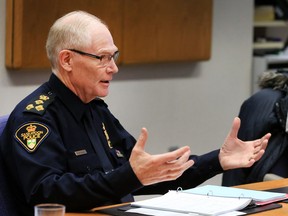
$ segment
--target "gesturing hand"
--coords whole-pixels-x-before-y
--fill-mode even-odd
[[[244,167],[249,167],[253,165],[257,161],[261,158],[264,153],[267,146],[268,141],[271,135],[270,133],[266,134],[260,139],[252,141],[247,141],[245,142],[239,139],[238,139],[237,135],[240,127],[240,120],[237,116],[233,122],[232,128],[230,132],[226,138],[224,143],[220,151],[219,156],[219,160],[222,167],[225,170]]]
[[[181,176],[183,172],[193,165],[195,161],[189,160],[190,150],[188,146],[180,148],[172,152],[161,154],[155,155],[151,155],[145,152],[144,148],[148,137],[148,133],[146,129],[142,127],[141,133],[132,151],[129,161],[134,172],[138,178],[140,182],[144,185],[148,185],[156,183],[165,181],[174,180]]]

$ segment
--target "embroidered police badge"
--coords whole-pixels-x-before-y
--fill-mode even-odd
[[[49,132],[50,132],[48,127],[43,124],[34,122],[30,122],[23,125],[15,132],[15,136],[16,138],[23,147],[29,152],[34,152],[43,140],[48,136]]]

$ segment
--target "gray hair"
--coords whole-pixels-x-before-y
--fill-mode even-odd
[[[270,88],[284,90],[282,89],[287,89],[288,83],[288,71],[283,70],[280,70],[276,71],[271,71],[263,72],[261,76],[259,78],[258,84],[260,88]]]
[[[46,43],[46,50],[47,56],[50,61],[51,66],[53,71],[58,68],[58,55],[61,50],[66,49],[72,48],[76,49],[83,48],[90,46],[92,42],[91,33],[90,35],[88,26],[95,23],[95,22],[104,24],[99,18],[93,15],[83,11],[74,11],[67,14],[55,21],[55,22],[50,29]]]

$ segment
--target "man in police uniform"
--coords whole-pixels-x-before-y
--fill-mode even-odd
[[[52,73],[50,79],[18,104],[11,114],[6,127],[1,138],[1,152],[6,164],[17,202],[22,215],[33,215],[33,206],[40,203],[63,203],[68,211],[75,211],[86,210],[99,206],[129,201],[133,200],[132,194],[164,193],[170,189],[195,187],[206,180],[226,170],[241,167],[250,167],[253,163],[261,158],[267,145],[270,134],[265,135],[259,140],[243,142],[237,138],[237,132],[240,126],[240,120],[235,118],[232,129],[220,150],[216,150],[201,156],[190,156],[190,148],[186,146],[172,152],[156,155],[151,155],[145,152],[144,148],[147,138],[147,130],[143,128],[138,140],[134,139],[111,113],[104,101],[98,98],[107,96],[110,82],[118,69],[115,63],[119,54],[118,50],[108,29],[97,17],[81,11],[77,11],[68,14],[56,21],[49,31],[46,47],[48,57],[51,63]]]

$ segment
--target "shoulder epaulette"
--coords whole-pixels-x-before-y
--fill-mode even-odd
[[[32,99],[27,105],[24,111],[25,112],[30,112],[35,113],[41,115],[43,115],[44,114],[47,107],[53,102],[54,98],[54,97],[53,93],[49,92],[48,94],[41,94],[38,96]]]

